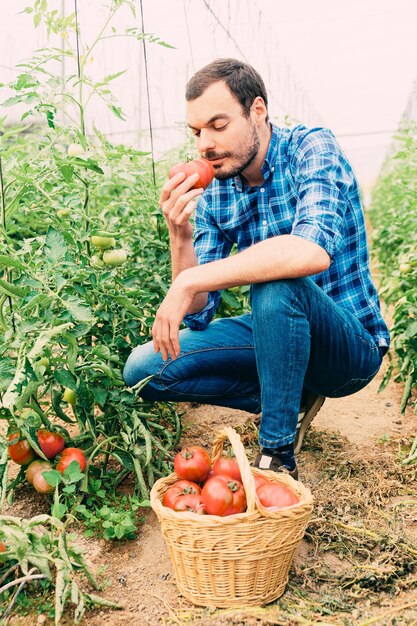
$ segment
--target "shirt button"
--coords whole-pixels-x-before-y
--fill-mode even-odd
[[[263,188],[261,188],[260,191],[262,193],[264,193],[265,189]]]
[[[267,222],[266,220],[263,220],[262,223],[264,226],[268,223]]]
[[[274,172],[275,168],[273,167],[271,167],[271,172]]]

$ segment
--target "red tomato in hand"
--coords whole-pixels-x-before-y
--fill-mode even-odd
[[[31,463],[26,470],[25,475],[26,473],[26,478],[31,485],[33,485],[33,480],[35,475],[40,471],[44,471],[51,470],[52,468],[51,464],[47,461],[40,459],[36,459]]]
[[[178,478],[196,482],[203,482],[207,477],[211,468],[211,462],[209,454],[201,446],[192,446],[183,449],[174,457],[174,470]]]
[[[60,459],[56,467],[56,470],[63,474],[65,470],[73,461],[77,461],[80,467],[80,471],[83,472],[86,467],[86,458],[83,451],[77,448],[64,448]]]
[[[43,494],[53,491],[54,487],[49,484],[43,474],[47,470],[43,469],[45,470],[40,470],[36,472],[33,478],[33,485],[36,491]]]
[[[287,487],[285,485],[281,485],[277,483],[270,482],[260,486],[257,490],[258,497],[262,505],[273,510],[279,510],[290,506],[299,502],[299,498]]]
[[[214,177],[214,168],[209,160],[201,158],[199,158],[188,162],[178,164],[172,167],[169,172],[169,178],[171,178],[177,174],[184,172],[186,177],[188,177],[197,173],[200,177],[191,189],[206,188],[212,181]]]
[[[44,429],[37,430],[37,434],[39,446],[42,451],[48,459],[52,459],[60,453],[64,449],[65,443],[64,437],[60,434],[55,432],[51,432]]]
[[[35,459],[35,453],[26,439],[20,439],[21,440],[11,444],[8,448],[8,452],[11,459],[16,463],[20,465],[26,465]],[[20,438],[20,432],[17,432],[10,435],[8,441],[11,442],[16,439]]]
[[[185,512],[183,511],[194,512],[200,514],[205,514],[206,512],[204,503],[200,494],[189,494],[179,494],[176,499],[173,507],[174,511],[179,512]]]
[[[234,457],[221,456],[219,459],[217,459],[213,465],[212,470],[213,475],[225,475],[230,477],[241,482],[242,481],[241,474],[238,463],[236,458]]]
[[[176,498],[180,495],[191,494],[195,494],[199,495],[201,492],[201,487],[194,482],[186,480],[179,480],[167,489],[163,496],[162,501],[162,505],[173,509]]]
[[[243,512],[246,510],[246,495],[242,484],[238,481],[232,479],[226,476],[213,476],[203,487],[201,495],[206,508],[206,513],[216,515],[225,516]]]

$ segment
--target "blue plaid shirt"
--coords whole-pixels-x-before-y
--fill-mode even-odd
[[[381,314],[378,296],[370,274],[368,250],[364,218],[358,185],[351,167],[331,131],[324,128],[307,128],[301,125],[292,129],[280,128],[272,125],[272,135],[262,170],[264,181],[261,186],[251,187],[245,185],[239,176],[223,181],[215,180],[199,198],[195,218],[194,244],[199,263],[204,264],[228,256],[234,243],[239,251],[268,238],[286,234],[296,235],[317,244],[326,250],[332,261],[329,269],[311,277],[336,304],[352,311],[381,347],[389,345],[389,333]],[[201,330],[211,321],[220,299],[220,292],[210,292],[207,305],[195,314],[185,316],[184,321],[190,329]]]

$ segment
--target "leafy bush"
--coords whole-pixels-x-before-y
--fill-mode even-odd
[[[385,164],[373,195],[370,215],[374,228],[372,239],[373,249],[379,262],[381,286],[381,293],[386,303],[392,306],[392,322],[391,331],[392,343],[396,359],[387,370],[384,382],[386,385],[395,371],[395,380],[404,382],[404,391],[400,411],[405,411],[408,402],[417,388],[417,201],[417,181],[416,177],[417,159],[417,126],[411,125],[400,133],[397,139],[398,149]],[[417,437],[408,458],[405,462],[417,460]],[[417,399],[413,403],[417,411]]]

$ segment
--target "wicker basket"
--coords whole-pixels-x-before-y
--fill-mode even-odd
[[[247,497],[247,512],[224,517],[186,512],[178,513],[162,505],[161,500],[166,490],[178,479],[175,473],[157,481],[151,491],[151,505],[159,520],[174,569],[178,588],[185,598],[199,606],[235,607],[263,605],[276,599],[284,592],[293,555],[304,534],[313,505],[312,493],[299,482],[284,474],[250,468],[240,437],[233,428],[227,427],[218,433],[213,446],[213,462],[222,454],[223,443],[229,438],[240,468]],[[261,474],[273,481],[287,486],[299,496],[300,502],[292,507],[272,513],[267,511],[255,497],[255,486],[252,474]]]

